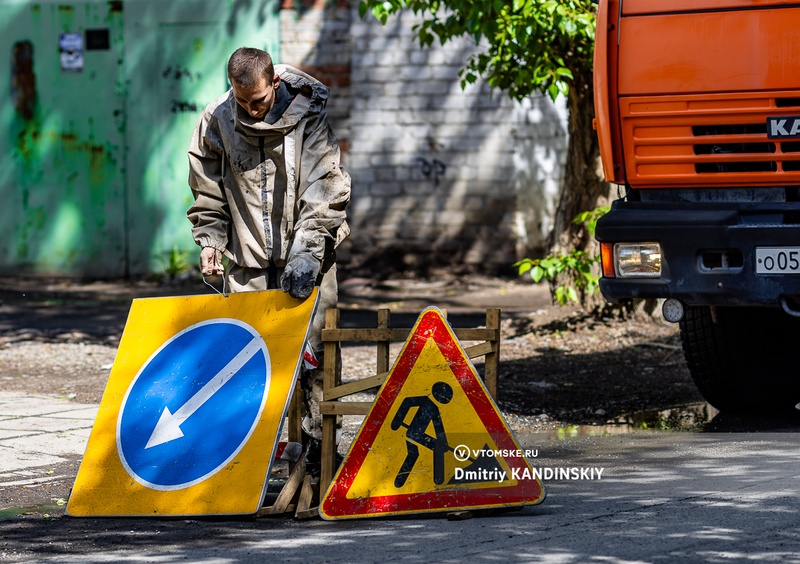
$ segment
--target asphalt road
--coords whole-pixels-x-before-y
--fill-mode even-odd
[[[250,563],[274,561],[291,562],[454,562],[469,561],[502,562],[741,562],[745,561],[800,562],[800,468],[796,462],[800,439],[793,425],[776,424],[771,431],[748,433],[686,433],[643,431],[614,435],[561,438],[543,435],[519,437],[522,444],[539,452],[532,462],[538,469],[574,467],[603,471],[599,480],[546,480],[547,497],[541,505],[510,512],[475,513],[472,518],[455,520],[439,514],[402,518],[346,521],[296,520],[284,516],[253,519],[88,519],[67,517],[1,521],[0,526],[0,560],[24,562],[157,562]]]
[[[732,418],[719,415],[700,432],[652,431],[577,427],[546,434],[517,436],[522,446],[538,453],[531,465],[542,470],[576,468],[578,479],[546,479],[547,498],[539,505],[513,511],[474,512],[470,515],[427,514],[410,517],[338,521],[298,520],[288,517],[230,518],[79,518],[63,516],[63,508],[54,507],[50,515],[11,515],[0,516],[0,562],[200,562],[204,563],[319,562],[487,562],[620,563],[643,562],[800,562],[800,422],[797,418]],[[58,295],[43,303],[36,317],[44,324],[49,311],[64,315]],[[107,314],[116,301],[110,298],[103,310]],[[452,303],[454,313],[460,304]]]

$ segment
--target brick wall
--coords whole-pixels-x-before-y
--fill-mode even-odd
[[[344,150],[344,164],[353,178],[352,204],[349,212],[353,233],[339,255],[344,266],[382,271],[405,269],[423,271],[433,266],[463,267],[486,272],[505,270],[519,257],[540,254],[549,228],[566,148],[565,108],[537,95],[518,103],[480,83],[462,90],[457,73],[475,47],[467,40],[421,49],[411,35],[416,16],[405,12],[382,26],[371,17],[360,20],[356,5],[332,2],[305,3],[287,0],[282,11],[282,61],[301,67],[333,87],[328,112]]]
[[[351,11],[346,2],[331,2],[327,0],[282,0],[281,19],[281,45],[280,62],[299,67],[333,89],[328,105],[330,118],[335,128],[335,132],[345,150],[348,145],[349,133],[349,117],[351,110],[351,62],[352,52],[350,32],[351,20]]]

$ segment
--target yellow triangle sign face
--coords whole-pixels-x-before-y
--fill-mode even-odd
[[[518,444],[446,320],[437,308],[427,308],[420,316],[320,505],[320,514],[326,520],[540,504],[545,494],[543,485],[535,475],[522,449]]]
[[[317,302],[317,290],[303,302],[279,290],[233,294],[134,299],[117,354],[67,507],[68,516],[146,516],[235,515],[256,513],[261,506],[280,431],[297,376],[309,327]]]

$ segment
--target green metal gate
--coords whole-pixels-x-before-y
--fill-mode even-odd
[[[33,274],[116,277],[162,270],[169,253],[190,253],[193,262],[197,254],[184,213],[191,202],[186,151],[194,125],[204,106],[228,88],[225,72],[226,57],[238,46],[255,46],[276,53],[279,46],[279,16],[275,0],[196,0],[38,1],[6,0],[0,4],[0,51],[10,62],[10,72],[0,74],[0,88],[10,94],[0,109],[0,156],[0,275]]]

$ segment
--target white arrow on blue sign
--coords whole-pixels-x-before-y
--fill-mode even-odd
[[[117,448],[120,459],[127,472],[140,484],[155,490],[176,490],[200,483],[226,466],[244,446],[256,428],[268,396],[271,368],[269,352],[260,334],[246,323],[233,319],[215,319],[195,324],[176,334],[154,353],[135,376],[122,402],[117,427]]]

